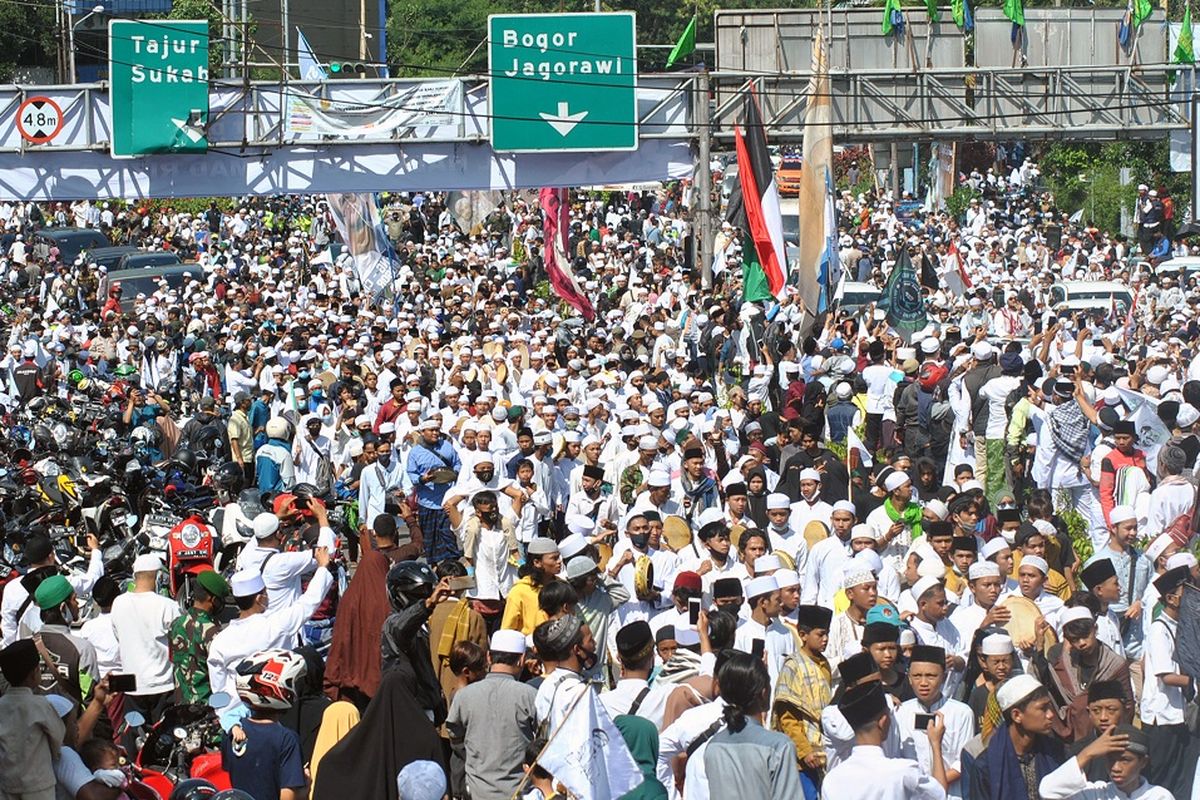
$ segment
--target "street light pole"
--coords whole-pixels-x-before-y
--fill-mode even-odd
[[[82,23],[95,14],[103,13],[104,5],[96,5],[86,14],[77,21],[72,21],[70,9],[63,0],[63,13],[67,24],[68,36],[68,81],[73,84],[78,82],[76,67],[75,40],[75,27]]]

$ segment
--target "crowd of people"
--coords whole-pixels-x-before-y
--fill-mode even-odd
[[[151,551],[136,556],[129,580],[107,575],[97,540],[68,571],[45,534],[18,532],[25,574],[3,587],[0,796],[110,800],[133,793],[137,739],[121,722],[133,710],[153,725],[175,703],[210,703],[218,719],[221,779],[252,799],[589,797],[602,772],[630,798],[962,798],[968,800],[1200,797],[1194,653],[1186,608],[1200,576],[1194,551],[1200,440],[1200,292],[1186,274],[1163,278],[1155,268],[1189,248],[1168,238],[1161,202],[1144,186],[1133,240],[1070,219],[1039,186],[1035,164],[1027,162],[961,176],[980,192],[963,217],[911,208],[884,192],[839,196],[840,259],[848,277],[882,286],[903,252],[932,268],[923,330],[900,332],[877,304],[841,308],[817,321],[792,289],[772,303],[742,301],[740,246],[724,226],[711,287],[690,254],[695,233],[682,189],[572,196],[569,258],[595,313],[586,318],[545,290],[541,210],[518,194],[466,231],[438,193],[383,196],[383,224],[395,247],[394,296],[365,297],[350,255],[324,256],[337,234],[323,197],[255,199],[193,213],[86,202],[0,205],[0,250],[13,292],[3,390],[10,414],[43,397],[103,391],[121,410],[112,423],[151,462],[184,462],[243,514],[245,546],[231,564],[199,572],[186,608],[164,593],[164,562]],[[85,253],[68,261],[35,233],[55,224],[100,228],[114,240],[183,253],[196,267],[183,283],[129,298]],[[1063,311],[1052,289],[1062,280],[1115,281],[1129,288],[1127,306]],[[562,758],[554,737],[586,712],[597,734]],[[184,780],[175,791],[188,800],[217,790]]]

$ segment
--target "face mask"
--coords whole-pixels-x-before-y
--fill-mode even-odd
[[[69,605],[64,604],[61,608],[63,618],[67,625],[73,624],[76,620],[75,615]]]
[[[641,534],[637,535],[630,535],[630,541],[633,546],[638,549],[645,549],[648,544],[648,534]]]
[[[384,454],[378,456],[377,461],[380,465],[384,467],[388,467],[390,463],[390,454]]]
[[[594,651],[591,652],[583,651],[581,657],[581,667],[586,671],[594,667],[598,660],[598,654]]]
[[[476,475],[477,479],[482,483],[489,483],[493,479],[494,475],[494,471],[484,471],[482,472],[477,472]]]

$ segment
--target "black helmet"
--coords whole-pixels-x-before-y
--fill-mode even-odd
[[[213,796],[211,800],[254,800],[253,797],[243,790],[230,788],[219,792]]]
[[[214,784],[206,780],[195,778],[180,781],[170,793],[169,800],[210,800],[218,791]]]
[[[262,496],[257,487],[252,486],[240,492],[237,502],[243,515],[249,520],[253,520],[258,514],[262,513],[267,510],[263,505]]]
[[[244,482],[244,475],[243,468],[235,462],[227,462],[216,469],[212,476],[213,485],[220,491],[229,497],[233,497],[243,490]]]
[[[389,599],[394,609],[401,610],[420,600],[424,600],[430,597],[438,580],[430,568],[425,564],[410,560],[397,563],[388,572],[386,581]]]
[[[187,447],[181,447],[174,453],[174,460],[188,473],[194,475],[196,472],[198,464],[196,455]]]
[[[296,499],[310,500],[319,496],[319,491],[313,484],[307,483],[297,483],[294,487],[291,492]]]

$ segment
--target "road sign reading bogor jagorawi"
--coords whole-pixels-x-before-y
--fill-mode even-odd
[[[136,156],[157,153],[206,152],[208,146],[206,131],[209,108],[209,38],[207,21],[147,20],[110,20],[109,63],[112,136],[111,149],[112,156]]]
[[[489,88],[492,146],[496,151],[523,152],[633,150],[638,144],[636,89],[636,26],[633,12],[509,15],[489,16]]]

